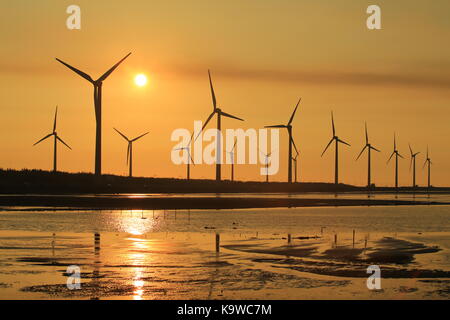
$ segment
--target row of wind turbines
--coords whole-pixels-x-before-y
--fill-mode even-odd
[[[350,146],[350,144],[340,139],[336,134],[333,112],[331,113],[332,131],[332,138],[325,148],[321,155],[323,156],[332,143],[335,142],[335,185],[338,185],[339,181],[339,144]],[[381,152],[369,142],[369,138],[367,126],[365,122],[365,144],[363,148],[356,158],[356,162],[367,149],[367,158],[368,162],[367,171],[367,188],[372,188],[371,163],[371,151]],[[396,138],[396,134],[394,133],[393,151],[387,161],[387,165],[395,155],[395,188],[399,188],[398,179],[399,167],[398,162],[399,158],[405,159],[399,152],[397,148]],[[410,171],[413,167],[412,176],[412,186],[413,188],[417,187],[416,182],[416,158],[421,152],[413,152],[410,144],[408,144],[410,153]],[[431,186],[431,167],[432,163],[429,154],[429,150],[427,146],[426,159],[423,166],[428,165],[428,170],[427,185],[429,189]]]
[[[101,157],[102,137],[102,89],[103,83],[120,64],[131,55],[130,52],[95,81],[91,76],[76,68],[57,58],[56,60],[92,84],[94,89],[94,105],[96,121],[95,174],[99,176],[101,173],[102,155]],[[295,182],[297,182],[297,168],[299,152],[293,138],[293,128],[292,124],[299,105],[301,101],[300,97],[295,107],[287,124],[265,126],[265,128],[286,128],[288,135],[288,182],[292,183],[293,170],[295,174]],[[222,117],[243,121],[243,119],[225,112],[218,105],[210,71],[208,69],[208,74],[211,93],[213,110],[204,123],[202,127],[202,132],[215,115],[217,117],[217,131],[221,132]],[[325,148],[321,156],[323,156],[333,142],[335,143],[335,184],[339,185],[339,144],[351,145],[340,139],[336,134],[333,112],[331,113],[332,131],[333,136]],[[57,117],[57,109],[56,107],[53,129],[52,133],[49,134],[35,143],[34,146],[53,136],[54,138],[54,157],[53,170],[57,172],[57,141],[72,149],[58,135],[56,131]],[[370,144],[366,124],[365,129],[366,139],[366,143],[356,160],[360,158],[366,149],[368,153],[368,188],[372,187],[371,180],[371,150],[381,152]],[[148,134],[147,132],[133,139],[129,139],[125,134],[114,128],[117,133],[125,139],[128,144],[127,151],[127,163],[129,166],[129,176],[132,177],[132,147],[134,142]],[[216,140],[216,181],[222,181],[221,170],[222,144],[221,137],[219,134]],[[187,165],[187,179],[190,180],[190,163],[194,164],[190,151],[192,142],[196,140],[200,134],[200,131],[194,138],[193,134],[188,144],[177,150],[182,150],[186,152],[188,158]],[[398,188],[398,157],[403,158],[397,150],[395,134],[394,135],[394,149],[388,161],[389,162],[395,154],[395,187]],[[411,158],[410,167],[413,166],[413,187],[416,187],[416,157],[420,152],[414,153],[409,145]],[[236,145],[236,140],[231,151],[227,151],[231,158],[231,180],[234,181],[234,152]],[[428,163],[428,187],[431,187],[430,174],[432,161],[429,157],[427,147],[427,156],[424,166]],[[267,153],[263,153],[267,164],[274,150]],[[267,173],[266,178],[266,182],[270,181]],[[296,155],[292,156],[294,148]]]

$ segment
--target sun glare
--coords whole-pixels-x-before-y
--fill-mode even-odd
[[[146,85],[147,83],[147,79],[146,75],[142,74],[138,74],[137,76],[136,74],[134,81],[135,79],[135,84],[140,87],[142,87]]]

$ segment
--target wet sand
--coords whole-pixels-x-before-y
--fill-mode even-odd
[[[373,206],[369,207],[338,207],[202,210],[106,210],[102,211],[53,209],[45,211],[0,211],[0,299],[445,299],[450,298],[450,206]],[[366,284],[368,276],[367,267],[371,265],[378,265],[381,270],[381,290],[369,290]],[[79,266],[81,273],[81,290],[69,290],[66,285],[69,275],[66,268],[71,265]],[[220,234],[219,252],[216,252],[216,234]]]
[[[25,207],[34,207],[35,211],[39,208],[64,208],[76,210],[82,209],[97,210],[132,209],[145,209],[149,210],[168,209],[231,209],[254,208],[301,207],[325,207],[348,206],[400,206],[423,205],[444,205],[450,203],[430,200],[420,200],[414,201],[404,200],[360,199],[327,198],[323,199],[314,198],[308,199],[304,198],[266,197],[187,197],[180,196],[166,197],[146,197],[135,195],[117,197],[64,195],[55,196],[41,195],[2,195],[0,198],[0,210],[15,210],[10,207],[20,207],[21,211]]]
[[[424,255],[430,261],[442,252],[442,248],[410,241],[405,239],[380,237],[369,241],[365,250],[363,241],[358,241],[354,248],[345,243],[334,245],[330,234],[318,239],[293,239],[289,245],[283,237],[266,234],[257,237],[249,235],[222,235],[222,243],[219,253],[215,252],[214,234],[172,233],[168,234],[134,235],[114,233],[89,234],[60,233],[55,235],[39,232],[22,232],[19,237],[5,231],[0,233],[1,250],[0,271],[0,298],[17,299],[344,299],[448,299],[450,295],[450,270],[435,270],[431,264],[413,263],[418,255]],[[375,262],[380,265],[382,272],[382,290],[368,290],[366,286],[367,267]],[[74,264],[81,268],[81,290],[69,290],[66,285],[67,278],[66,267]]]

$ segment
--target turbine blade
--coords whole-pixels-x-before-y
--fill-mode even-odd
[[[335,135],[335,128],[334,119],[333,110],[331,113],[332,124],[332,128],[333,138]]]
[[[130,151],[131,144],[129,141],[127,149],[127,156],[126,163],[128,166],[129,161]]]
[[[411,156],[413,155],[413,152],[410,144],[408,144],[409,146],[409,148]]]
[[[398,152],[398,156],[403,159],[405,158],[400,154]]]
[[[150,132],[147,132],[131,140],[131,142],[133,142],[143,137],[149,133]]]
[[[131,52],[129,53],[117,63],[106,72],[98,79],[97,78],[97,82],[101,82],[105,80],[122,62],[131,55]]]
[[[410,161],[409,171],[411,171],[412,164],[413,160],[413,156],[412,158],[411,156]]]
[[[334,140],[334,138],[332,138],[322,153],[321,156],[322,158],[323,155],[329,147]]]
[[[34,146],[48,138],[54,134],[52,133],[47,135],[46,136],[35,143],[32,145]]]
[[[215,94],[212,81],[211,77],[210,70],[208,70],[208,74],[209,78],[210,86],[211,93],[213,105],[214,110],[216,110],[217,106],[217,103]]]
[[[215,111],[213,111],[209,116],[206,121],[203,125],[200,132],[197,135],[194,140],[194,142],[195,142],[201,133],[207,125],[214,115],[215,113]]]
[[[289,126],[291,124],[293,120],[298,107],[301,100],[301,99],[300,97],[299,101],[298,101],[296,106],[292,114],[288,123]]]
[[[360,153],[359,154],[355,161],[357,161],[363,153],[367,146],[368,145],[364,146]]]
[[[294,141],[292,137],[291,138],[291,143],[292,143],[297,154],[299,154],[298,150]]]
[[[117,129],[116,128],[112,128],[121,135],[125,140],[129,142],[130,140],[122,133]]]
[[[58,140],[71,150],[72,150],[70,146],[63,141],[57,134],[56,136],[57,140]]]
[[[338,142],[342,143],[348,146],[352,146],[350,144],[340,139],[338,139]]]
[[[381,151],[376,148],[372,146],[371,145],[371,149],[376,151],[379,152]]]
[[[87,74],[81,71],[76,68],[71,66],[63,61],[57,58],[55,58],[56,60],[82,77],[92,83],[94,83],[94,80]]]
[[[394,132],[394,152],[396,149],[396,136]]]
[[[192,142],[194,134],[194,132],[192,132],[191,137],[188,144],[187,145],[188,148]]]
[[[425,166],[429,160],[428,159],[426,160],[425,161],[423,165],[423,168],[422,169],[426,168],[425,167]]]
[[[235,119],[242,121],[244,121],[244,120],[240,118],[224,112],[222,111],[219,113],[223,116]]]
[[[53,132],[57,131],[56,130],[57,120],[57,116],[58,106],[56,106],[54,121]]]
[[[237,139],[235,137],[235,141],[233,146],[231,152],[233,152],[235,148],[237,143]]]
[[[387,165],[389,163],[395,153],[395,151],[394,151],[389,158],[387,162]]]
[[[367,127],[367,123],[365,121],[365,130],[366,144],[370,143],[369,142],[368,133]]]
[[[195,163],[193,159],[189,150],[188,148],[187,150],[188,154],[192,164],[195,165]]]
[[[287,126],[285,125],[274,125],[270,126],[265,126],[265,128],[287,128]]]

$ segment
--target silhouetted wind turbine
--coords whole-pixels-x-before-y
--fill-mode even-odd
[[[431,186],[431,168],[432,162],[429,156],[429,150],[427,145],[427,149],[426,160],[425,160],[423,168],[428,164],[428,167],[427,172],[428,170],[427,185],[429,189]]]
[[[411,164],[413,167],[413,175],[412,179],[413,183],[413,188],[417,187],[416,186],[416,156],[421,152],[413,153],[413,151],[409,143],[410,155],[411,159],[410,164],[410,171],[411,169]]]
[[[190,152],[190,145],[192,141],[192,135],[191,138],[188,144],[184,147],[181,147],[173,150],[182,151],[180,150],[186,151],[187,155],[187,180],[190,180],[190,162],[191,164],[191,161],[194,166],[195,164]]]
[[[221,116],[236,119],[241,121],[245,121],[242,119],[237,117],[230,114],[224,112],[218,107],[212,81],[211,79],[210,70],[208,70],[208,73],[212,98],[213,106],[213,110],[203,125],[201,130],[198,134],[194,140],[195,141],[203,130],[216,113],[217,115],[217,127],[218,135],[216,139],[216,181],[221,181],[221,164],[222,160],[221,133]]]
[[[63,144],[70,149],[72,148],[64,142],[58,135],[56,130],[57,124],[57,115],[58,107],[56,106],[54,121],[53,129],[52,133],[51,133],[47,135],[43,138],[36,142],[33,146],[34,146],[52,136],[54,137],[54,152],[53,171],[56,172],[57,170],[57,142],[58,140]]]
[[[392,153],[390,157],[387,162],[388,164],[395,153],[395,188],[398,189],[398,157],[403,158],[401,159],[405,158],[401,155],[399,153],[396,146],[396,137],[394,132],[394,148]]]
[[[88,81],[93,85],[94,89],[94,102],[96,121],[96,138],[95,161],[95,175],[101,175],[101,148],[102,141],[101,137],[102,133],[102,93],[102,85],[104,80],[131,54],[131,52],[128,54],[112,67],[99,78],[97,80],[93,80],[89,75],[79,70],[72,66],[57,58],[55,59]]]
[[[234,151],[236,146],[237,140],[236,138],[233,146],[231,150],[232,151],[226,152],[229,154],[231,161],[231,181],[234,181],[234,165],[235,153]]]
[[[342,143],[349,146],[351,145],[340,139],[336,136],[336,132],[334,123],[334,119],[333,112],[331,112],[332,128],[333,137],[332,138],[324,150],[321,156],[323,156],[326,151],[333,142],[334,140],[335,144],[335,185],[338,185],[338,177],[339,179],[338,170],[339,166],[338,165],[338,149],[339,143]]]
[[[265,159],[266,175],[266,182],[269,182],[269,176],[268,172],[269,164],[269,159],[274,151],[273,149],[271,152],[267,153],[263,153],[263,152],[259,150],[259,146],[258,148],[259,152],[263,155]]]
[[[368,132],[367,127],[367,123],[365,123],[365,133],[366,143],[362,150],[356,159],[356,161],[358,160],[365,150],[366,148],[368,152],[368,181],[367,188],[370,189],[371,187],[371,150],[373,150],[379,152],[381,152],[379,150],[372,146],[369,142]]]
[[[286,128],[288,132],[289,137],[288,154],[288,182],[292,184],[292,148],[293,144],[296,150],[294,139],[293,141],[292,132],[292,122],[294,118],[297,109],[301,100],[301,97],[298,101],[296,106],[287,124],[288,125],[279,125],[265,126],[265,128]]]
[[[148,134],[150,132],[147,132],[131,140],[118,130],[115,127],[114,130],[118,133],[128,142],[127,153],[127,164],[129,164],[129,177],[132,177],[132,150],[133,142],[134,142]]]

